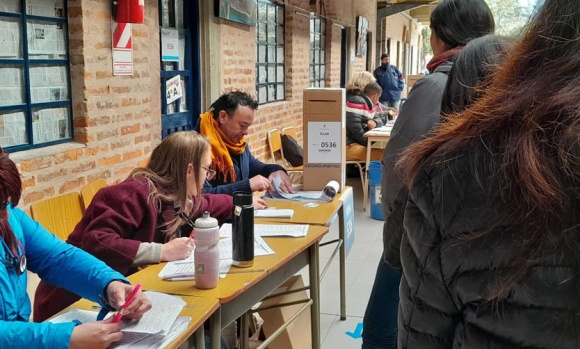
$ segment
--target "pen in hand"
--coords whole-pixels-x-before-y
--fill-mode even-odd
[[[113,318],[113,323],[118,323],[121,319],[123,315],[123,310],[125,310],[131,303],[138,292],[141,288],[141,283],[138,283],[132,291],[126,300],[117,313]]]

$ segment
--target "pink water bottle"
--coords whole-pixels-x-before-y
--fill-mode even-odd
[[[219,279],[219,251],[218,247],[219,237],[219,230],[218,221],[210,216],[209,212],[206,211],[201,218],[196,219],[194,233],[195,248],[194,252],[195,268],[195,273],[196,287],[202,289],[210,289],[216,287]]]

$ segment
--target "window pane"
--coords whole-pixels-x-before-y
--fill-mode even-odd
[[[27,21],[28,41],[28,46],[29,58],[34,59],[66,58],[66,42],[65,38],[66,32],[66,27],[61,23],[55,23],[43,21]]]
[[[267,41],[270,43],[276,43],[276,26],[272,24],[268,24],[267,29],[267,36],[268,34]]]
[[[69,122],[68,109],[66,108],[48,108],[46,109],[33,109],[32,121],[33,135],[35,144],[43,143],[62,139],[71,138],[71,130]]]
[[[277,87],[277,99],[280,100],[284,100],[285,98],[285,93],[284,84],[278,84]]]
[[[26,12],[28,15],[32,15],[48,17],[53,17],[64,18],[64,0],[59,1],[51,0],[38,0],[34,1],[28,1],[26,8]]]
[[[270,62],[275,62],[276,47],[272,46],[268,46],[267,51],[268,49],[268,54],[267,61]]]
[[[186,70],[185,63],[185,58],[186,36],[182,34],[179,34],[179,42],[178,47],[179,53],[178,70]]]
[[[24,104],[24,89],[23,70],[20,66],[12,65],[7,65],[5,66],[0,66],[0,79],[1,83],[0,92],[0,106]]]
[[[0,3],[0,10],[1,12],[20,13],[20,2],[22,1],[10,0],[1,0]]]
[[[269,6],[268,11],[268,22],[276,22],[276,6]]]
[[[321,50],[320,53],[320,61],[321,63],[325,63],[325,50]]]
[[[282,65],[278,65],[277,68],[277,81],[284,81],[285,76],[284,75],[284,66]]]
[[[258,23],[258,31],[257,29],[258,37],[258,41],[263,42],[264,40],[265,42],[267,37],[266,34],[266,24],[262,23]]]
[[[265,86],[260,86],[259,88],[258,97],[260,102],[267,102],[267,87]]]
[[[278,13],[277,22],[280,24],[284,24],[285,20],[284,8],[281,6],[277,6],[278,8]]]
[[[184,6],[183,1],[185,0],[177,0],[177,28],[181,28],[181,29],[185,28],[184,17]]]
[[[277,47],[277,63],[283,63],[284,61],[284,47]]]
[[[265,62],[266,58],[266,46],[264,45],[260,45],[259,43],[258,48],[258,53],[257,62]]]
[[[268,101],[275,101],[276,99],[276,85],[274,84],[269,84],[268,87]]]
[[[69,99],[68,92],[68,78],[67,71],[65,66],[36,66],[29,69],[31,99],[32,103],[50,102],[59,101],[65,101]]]
[[[257,10],[257,17],[258,21],[263,21],[267,20],[267,5],[263,3],[258,3]]]
[[[268,68],[268,75],[269,81],[267,82],[276,82],[276,66],[274,65],[269,65]]]
[[[325,79],[325,67],[326,66],[322,65],[320,67],[320,77],[321,79]]]
[[[6,59],[7,58],[22,58],[21,28],[21,20],[5,17],[0,17],[0,58]]]
[[[279,43],[283,43],[284,39],[284,27],[282,26],[277,26],[277,42]]]
[[[182,96],[180,99],[180,106],[179,104],[180,110],[181,112],[189,110],[187,108],[187,92],[188,92],[186,88],[188,86],[187,81],[187,77],[186,79],[185,77],[181,79]]]
[[[26,130],[25,113],[21,111],[0,111],[0,146],[4,147],[27,144],[28,140]]]
[[[266,83],[267,81],[266,66],[259,66],[258,69],[258,83],[263,84],[261,83]]]

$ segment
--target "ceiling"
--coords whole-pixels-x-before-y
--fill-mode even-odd
[[[410,16],[414,18],[419,22],[425,25],[428,25],[431,11],[441,0],[377,0],[378,17],[384,17],[380,15],[390,15],[405,11],[409,11]]]

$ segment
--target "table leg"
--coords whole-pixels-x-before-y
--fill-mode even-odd
[[[363,211],[367,211],[369,192],[369,186],[368,171],[370,162],[372,145],[373,143],[371,137],[368,137],[367,140],[366,158],[365,165],[365,177],[363,183]]]
[[[222,330],[221,321],[221,308],[218,308],[212,315],[210,318],[210,329],[211,349],[221,349],[221,334]]]
[[[346,253],[346,241],[344,213],[344,203],[340,208],[338,212],[339,218],[339,238],[342,242],[340,247],[339,260],[339,269],[340,291],[340,320],[346,320],[346,284],[345,275]]]
[[[310,291],[310,298],[312,299],[311,312],[311,322],[312,344],[312,349],[319,349],[321,341],[320,340],[320,297],[319,264],[319,241],[309,247],[310,260],[309,267]]]
[[[249,316],[251,316],[249,312],[245,312],[240,318],[240,349],[248,349],[249,345]]]
[[[194,335],[195,337],[195,348],[198,349],[205,349],[205,334],[203,324],[195,331]]]

